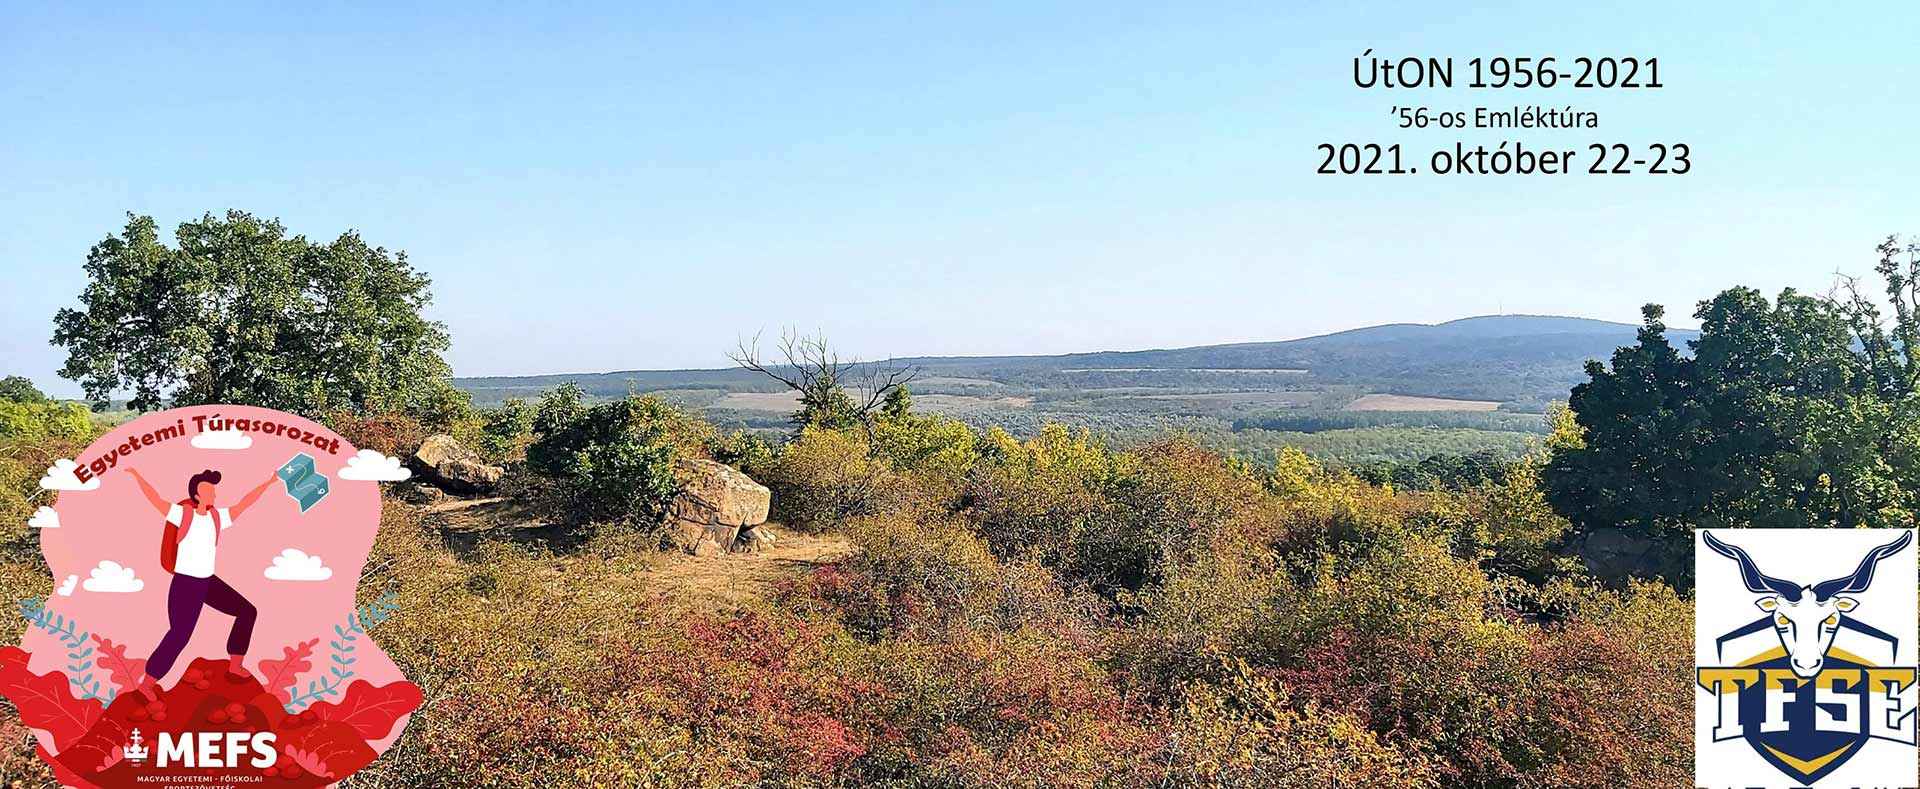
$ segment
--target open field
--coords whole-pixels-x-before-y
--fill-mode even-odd
[[[1497,410],[1501,404],[1493,401],[1464,400],[1430,397],[1408,396],[1376,393],[1365,395],[1348,404],[1344,409],[1350,411],[1462,411],[1489,412]]]
[[[1025,408],[1031,406],[1033,398],[1016,396],[994,397],[942,394],[915,395],[914,401],[917,409],[925,412],[947,414],[956,414],[996,408]],[[799,409],[799,395],[795,392],[738,392],[725,394],[710,404],[713,409],[788,414]]]

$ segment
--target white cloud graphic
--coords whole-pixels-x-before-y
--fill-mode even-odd
[[[58,459],[55,464],[47,469],[45,474],[39,481],[39,486],[44,489],[59,491],[89,491],[97,489],[100,484],[98,476],[81,483],[75,472],[80,467],[71,459]]]
[[[201,432],[191,439],[191,445],[196,448],[214,450],[243,450],[251,447],[252,439],[249,435],[236,429],[227,429]]]
[[[79,575],[69,575],[58,589],[57,592],[60,596],[72,596],[75,588],[79,581]]]
[[[346,466],[336,475],[342,480],[395,482],[409,479],[412,471],[404,467],[399,458],[385,455],[377,450],[362,449],[355,456],[348,458]]]
[[[57,513],[53,508],[46,506],[39,506],[28,521],[28,527],[35,529],[49,529],[60,528],[61,524]]]
[[[287,548],[274,558],[271,565],[264,570],[265,578],[278,581],[321,581],[329,579],[333,573],[332,569],[324,566],[321,557],[317,555],[310,556],[299,549]]]
[[[134,569],[109,560],[104,560],[90,571],[90,577],[83,582],[82,588],[89,592],[110,593],[132,593],[144,589],[144,581],[136,577]]]

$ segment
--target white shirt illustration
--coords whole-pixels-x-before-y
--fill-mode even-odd
[[[176,574],[199,578],[214,576],[217,541],[213,516],[207,512],[195,511],[184,538],[178,545],[175,567]],[[172,505],[167,514],[166,522],[180,527],[185,510],[177,503]],[[226,507],[217,507],[221,530],[233,527],[233,517]]]

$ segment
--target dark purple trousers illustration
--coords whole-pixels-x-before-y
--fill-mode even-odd
[[[158,679],[164,677],[170,670],[193,633],[203,608],[208,607],[235,618],[226,643],[228,655],[244,655],[248,648],[257,615],[255,606],[217,576],[202,578],[175,574],[172,579],[168,596],[168,617],[169,629],[149,659],[146,669],[149,676]]]

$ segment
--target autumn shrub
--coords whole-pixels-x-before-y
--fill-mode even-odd
[[[746,430],[737,430],[721,435],[717,435],[708,448],[708,452],[714,460],[734,466],[755,479],[766,477],[776,454],[774,448],[765,438]]]
[[[981,446],[981,457],[967,478],[964,496],[967,517],[997,556],[1029,557],[1054,565],[1072,562],[1086,532],[1114,515],[1107,494],[1124,481],[1133,466],[1131,457],[1114,451],[1087,431],[1071,431],[1060,425],[1048,425],[1032,438],[1022,441],[997,428],[987,431]]]
[[[984,544],[963,522],[935,514],[918,520],[902,515],[856,517],[842,531],[858,549],[851,557],[811,573],[784,588],[779,600],[789,608],[837,617],[849,630],[871,640],[886,637],[932,637],[962,631],[1016,630],[1025,627],[1045,627],[1060,633],[1082,629],[1097,604],[1064,584],[1051,570],[1028,560],[1002,562],[991,555]]]
[[[909,483],[885,462],[872,456],[870,446],[860,431],[809,426],[777,453],[760,481],[773,491],[773,519],[802,531],[816,532],[833,527],[855,518],[885,512],[903,505],[912,496]]]
[[[1182,436],[1145,444],[1132,453],[1137,460],[1126,483],[1112,487],[1113,516],[1093,522],[1071,548],[1064,564],[1071,575],[1108,587],[1138,589],[1161,580],[1172,566],[1204,557],[1245,552],[1270,543],[1281,530],[1280,509],[1267,497],[1257,479],[1243,474],[1217,454]]]
[[[325,413],[321,421],[355,447],[362,449],[373,449],[391,456],[405,457],[413,454],[429,434],[429,429],[415,417],[396,411],[365,414],[344,410],[338,410]]]
[[[564,557],[507,542],[487,541],[463,558],[450,557],[424,525],[391,504],[370,558],[363,589],[391,586],[398,594],[401,613],[373,632],[387,652],[431,701],[414,718],[397,747],[376,765],[380,784],[423,787],[453,784],[512,786],[588,785],[626,775],[649,751],[634,744],[653,741],[630,726],[621,706],[632,688],[621,688],[605,657],[651,606],[652,595],[636,578],[649,559],[645,553]]]
[[[1155,760],[1166,764],[1166,781],[1176,785],[1231,787],[1254,786],[1305,789],[1331,786],[1434,787],[1442,785],[1439,773],[1429,759],[1412,748],[1380,736],[1353,715],[1313,703],[1296,704],[1285,684],[1256,672],[1241,661],[1227,661],[1219,672],[1220,680],[1190,686],[1172,717],[1164,750]]]
[[[358,592],[363,600],[395,591],[402,611],[372,633],[427,697],[395,748],[353,781],[359,786],[910,786],[1645,787],[1683,784],[1690,772],[1691,607],[1664,584],[1602,588],[1558,554],[1565,523],[1550,515],[1524,462],[1500,478],[1450,491],[1397,491],[1285,451],[1259,469],[1175,436],[1121,450],[1089,434],[1051,426],[1031,438],[955,432],[951,423],[893,412],[866,429],[807,428],[779,450],[741,435],[726,438],[664,404],[639,398],[590,406],[564,389],[533,407],[528,463],[561,474],[522,477],[578,494],[657,495],[661,489],[615,483],[619,469],[644,471],[683,452],[739,464],[774,489],[776,518],[851,543],[849,555],[789,578],[769,599],[732,602],[667,594],[661,580],[701,559],[666,559],[635,529],[598,529],[557,549],[533,531],[463,537],[457,549],[412,506],[389,501]],[[37,555],[0,560],[0,591],[12,598],[48,595],[51,583]],[[0,772],[37,781],[26,740],[0,727]],[[367,417],[350,425],[372,437],[403,435],[406,423]]]
[[[1592,590],[1576,618],[1534,632],[1521,684],[1512,689],[1523,730],[1504,747],[1518,768],[1516,785],[1597,787],[1686,784],[1692,777],[1692,606],[1665,585],[1637,582],[1619,592]]]
[[[1258,652],[1260,641],[1280,606],[1298,598],[1293,576],[1273,556],[1250,553],[1223,553],[1199,558],[1173,568],[1161,583],[1142,591],[1120,594],[1117,603],[1132,613],[1126,625],[1110,634],[1125,683],[1150,697],[1173,704],[1188,683],[1222,681],[1216,672],[1232,660]]]
[[[39,488],[38,480],[58,459],[75,457],[96,434],[87,407],[77,404],[56,402],[23,394],[19,399],[0,398],[0,522],[15,527],[5,532],[9,551],[26,552],[37,547],[37,541],[28,540],[24,524],[37,507],[52,505],[54,494]],[[32,396],[39,393],[29,388]]]
[[[981,457],[975,432],[963,422],[938,415],[919,415],[902,412],[877,420],[874,429],[873,448],[876,455],[883,459],[897,472],[913,479],[928,495],[950,502],[958,495],[967,475]]]
[[[1162,716],[1115,690],[1100,662],[1096,645],[1035,627],[1008,632],[969,633],[938,640],[897,640],[861,648],[843,660],[844,671],[869,679],[875,689],[868,707],[879,710],[880,730],[868,754],[853,764],[859,784],[891,782],[920,786],[1145,786],[1156,782],[1160,768],[1146,758],[1162,743]]]

